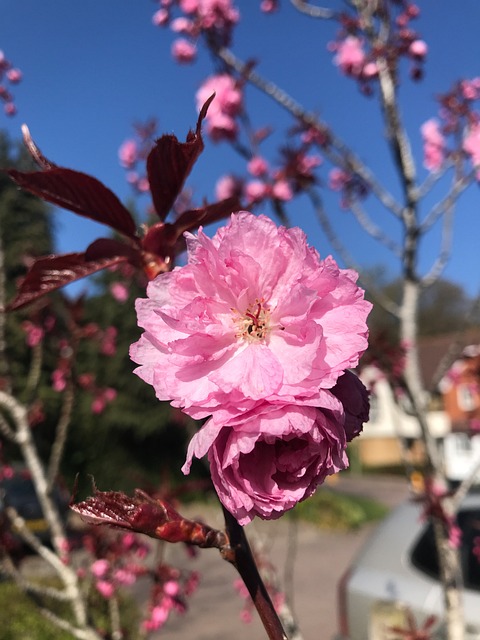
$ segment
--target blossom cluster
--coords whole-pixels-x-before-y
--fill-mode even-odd
[[[364,26],[360,18],[352,15],[341,14],[339,18],[341,27],[335,41],[329,43],[328,48],[334,55],[333,61],[343,74],[356,80],[364,93],[368,94],[372,92],[371,84],[378,76],[379,70],[378,61],[382,59],[382,64],[386,64],[395,69],[400,58],[407,58],[410,62],[410,75],[415,80],[421,79],[423,73],[422,66],[428,51],[427,45],[411,25],[411,21],[417,18],[420,12],[418,6],[405,0],[397,3],[392,3],[391,22],[388,39],[383,42],[368,43],[363,35]],[[384,19],[373,13],[372,17],[379,20]]]
[[[13,67],[12,63],[6,58],[4,52],[0,50],[0,99],[4,104],[4,112],[10,116],[15,115],[16,111],[16,107],[14,103],[14,99],[12,94],[4,83],[4,81],[13,85],[19,83],[22,78],[22,73],[20,69]]]
[[[196,236],[187,233],[188,263],[154,279],[147,288],[148,299],[137,300],[138,324],[146,331],[131,349],[131,358],[140,365],[135,372],[154,388],[159,400],[167,400],[195,419],[210,418],[190,442],[183,471],[188,474],[193,458],[208,455],[212,477],[219,499],[242,525],[256,517],[275,519],[313,493],[327,476],[347,467],[346,443],[359,433],[368,416],[368,395],[362,384],[348,369],[355,367],[367,344],[366,318],[371,307],[356,284],[357,273],[340,269],[331,256],[322,261],[299,228],[278,227],[265,216],[254,217],[250,212],[238,212],[210,240],[201,228]]]
[[[82,545],[87,554],[88,566],[84,563],[78,567],[77,572],[82,579],[90,581],[101,596],[107,600],[116,597],[123,588],[132,586],[141,578],[149,579],[152,585],[149,600],[148,610],[142,624],[143,629],[148,633],[160,629],[166,622],[172,612],[183,613],[187,610],[187,599],[195,590],[199,581],[199,574],[195,571],[182,572],[161,560],[158,564],[152,563],[150,546],[145,543],[143,538],[131,532],[123,533],[91,527],[83,536]]]
[[[451,90],[439,97],[440,108],[438,118],[429,119],[422,125],[421,130],[424,152],[424,167],[430,171],[437,172],[442,168],[449,157],[454,155],[453,150],[448,148],[448,140],[450,136],[454,145],[461,139],[461,148],[466,158],[470,160],[477,173],[477,179],[480,180],[480,114],[476,104],[480,99],[480,77],[475,77],[471,79],[464,79],[456,83]]]
[[[155,26],[169,26],[172,31],[179,36],[174,41],[172,45],[172,56],[178,63],[189,63],[195,60],[197,53],[197,41],[202,34],[206,34],[220,45],[227,45],[230,41],[232,28],[239,21],[239,12],[234,6],[232,0],[178,0],[174,2],[170,0],[160,0],[158,9],[153,16],[152,21]],[[176,16],[174,9],[180,9],[180,16]]]

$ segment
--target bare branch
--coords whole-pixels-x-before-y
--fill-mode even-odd
[[[309,188],[308,193],[318,221],[325,235],[333,248],[347,267],[352,268],[361,273],[361,268],[356,264],[352,257],[343,244],[339,239],[331,225],[323,206],[323,203],[318,192],[311,188]],[[371,280],[366,275],[359,275],[362,283],[376,302],[386,311],[396,318],[399,318],[400,307],[379,290]]]
[[[401,217],[402,209],[393,197],[376,179],[368,168],[347,146],[342,140],[334,135],[327,125],[319,121],[316,115],[307,111],[292,97],[274,83],[266,80],[253,70],[251,65],[247,64],[239,59],[228,49],[221,46],[213,51],[229,68],[234,70],[249,82],[270,97],[304,125],[328,135],[328,143],[341,154],[344,164],[353,173],[359,176],[388,210],[392,211],[397,217]]]
[[[469,174],[462,176],[456,180],[447,196],[434,206],[420,226],[420,232],[423,234],[431,228],[443,213],[453,206],[463,191],[475,180],[476,173],[473,169]]]
[[[330,19],[334,19],[338,17],[338,13],[331,9],[322,7],[318,7],[309,3],[304,0],[291,0],[291,4],[300,12],[305,14],[312,18],[329,20]]]
[[[385,234],[369,217],[363,209],[359,201],[357,200],[348,201],[348,206],[363,229],[368,234],[374,239],[378,241],[396,256],[400,258],[402,255],[402,249],[396,242]]]
[[[55,437],[51,450],[47,474],[47,489],[50,493],[57,477],[64,450],[69,427],[72,415],[74,400],[74,386],[70,378],[63,393],[63,400],[61,412],[58,420]]]
[[[440,252],[430,270],[421,280],[421,286],[425,288],[431,286],[440,276],[449,260],[451,255],[453,232],[454,208],[452,205],[445,213],[443,227]]]

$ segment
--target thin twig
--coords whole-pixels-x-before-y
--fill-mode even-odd
[[[402,257],[402,251],[401,247],[370,219],[368,215],[363,209],[358,200],[350,200],[348,205],[358,222],[367,234],[384,246],[398,258]]]
[[[214,52],[229,68],[234,70],[249,82],[274,100],[280,106],[287,111],[305,126],[316,130],[328,136],[328,143],[340,153],[350,171],[360,177],[386,208],[400,218],[402,210],[391,194],[378,182],[372,173],[367,167],[347,146],[341,139],[334,135],[332,131],[312,113],[307,111],[292,97],[274,83],[265,79],[252,69],[252,66],[240,60],[227,47],[218,47]]]
[[[283,628],[269,595],[261,578],[256,565],[243,528],[227,510],[223,507],[226,529],[229,540],[229,547],[222,550],[222,557],[234,566],[239,573],[247,588],[264,627],[270,640],[289,640]]]
[[[312,18],[329,20],[330,19],[334,19],[338,17],[338,13],[331,9],[323,7],[318,7],[309,3],[304,0],[291,0],[291,4],[300,12],[305,14]]]
[[[62,459],[73,409],[74,401],[74,386],[70,376],[63,394],[62,406],[61,413],[58,419],[54,442],[51,449],[47,475],[47,491],[51,492],[58,474],[60,463]]]

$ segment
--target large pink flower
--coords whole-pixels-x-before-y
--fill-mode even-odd
[[[218,495],[222,503],[241,525],[247,524],[256,516],[266,519],[276,519],[299,502],[309,497],[326,477],[348,467],[348,461],[345,451],[346,440],[343,425],[337,412],[325,411],[310,406],[278,405],[263,403],[247,414],[224,424],[218,422],[215,415],[194,437],[190,443],[187,461],[183,469],[188,474],[192,456],[201,457],[208,452],[211,474]]]
[[[363,297],[363,291],[356,285],[357,273],[340,269],[331,257],[321,261],[315,250],[307,245],[305,234],[298,228],[289,229],[278,227],[268,218],[241,212],[232,215],[230,222],[210,240],[200,228],[198,236],[188,235],[188,264],[161,275],[149,284],[146,299],[137,301],[138,322],[146,331],[131,349],[132,360],[140,364],[135,373],[154,387],[159,400],[168,400],[194,418],[203,418],[217,411],[233,416],[249,410],[260,401],[296,403],[309,398],[309,405],[320,399],[321,390],[332,388],[345,369],[355,367],[367,344],[366,318],[371,306]]]

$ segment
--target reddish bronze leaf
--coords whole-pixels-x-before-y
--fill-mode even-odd
[[[238,197],[235,196],[201,208],[184,212],[177,219],[173,225],[175,228],[176,236],[175,241],[184,232],[199,226],[200,224],[205,225],[210,224],[241,210],[242,206]]]
[[[147,173],[154,206],[159,217],[163,221],[172,207],[182,188],[184,183],[194,164],[204,147],[201,135],[201,125],[207,111],[208,107],[215,96],[211,96],[202,109],[199,116],[195,133],[190,130],[185,143],[180,143],[175,135],[164,135],[158,139],[147,159]]]
[[[87,261],[84,253],[72,253],[59,256],[49,256],[36,260],[25,277],[15,298],[7,307],[9,311],[21,308],[40,297],[70,283],[110,266],[126,261],[125,257],[118,257]]]
[[[60,167],[53,167],[44,171],[34,172],[23,172],[11,169],[7,171],[11,178],[21,187],[43,199],[51,203],[108,226],[131,239],[135,236],[135,223],[130,213],[124,206],[115,194],[98,180],[84,173]]]
[[[69,507],[85,521],[91,524],[98,525],[103,524],[115,526],[145,534],[151,537],[171,542],[182,542],[203,547],[216,547],[220,548],[228,542],[224,532],[213,529],[205,524],[187,519],[182,516],[169,504],[163,500],[155,500],[137,488],[133,497],[128,496],[121,492],[112,491],[102,492],[95,489],[94,495],[79,503],[72,503]]]
[[[99,238],[91,243],[87,248],[85,252],[85,259],[88,261],[93,261],[108,258],[109,259],[122,256],[126,258],[132,265],[137,266],[141,265],[141,259],[140,255],[141,251],[139,246],[133,246],[112,238]]]

